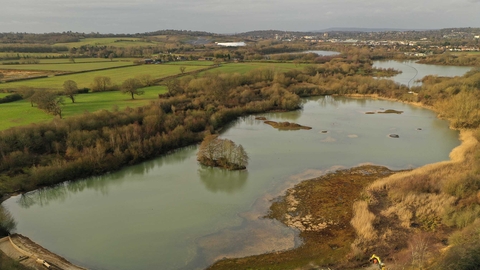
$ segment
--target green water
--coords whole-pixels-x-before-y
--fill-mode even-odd
[[[63,184],[53,188],[44,189],[13,197],[3,203],[12,213],[18,224],[16,231],[29,237],[34,241],[77,264],[93,269],[202,269],[222,257],[243,256],[291,248],[300,243],[296,231],[287,228],[275,221],[262,218],[272,200],[286,188],[303,179],[310,178],[340,167],[350,167],[365,163],[381,164],[393,169],[412,168],[447,159],[450,151],[459,144],[458,132],[448,129],[448,123],[436,118],[433,112],[406,104],[383,101],[324,97],[305,100],[303,110],[285,113],[270,113],[262,115],[273,121],[289,121],[312,127],[312,130],[279,131],[251,116],[234,122],[221,136],[244,146],[250,158],[249,170],[230,172],[215,168],[201,167],[196,160],[196,146],[188,147],[162,157],[103,176]],[[404,110],[404,114],[364,114],[382,109]],[[388,137],[392,133],[400,135],[397,139]]]

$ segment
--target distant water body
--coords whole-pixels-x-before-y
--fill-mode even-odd
[[[458,66],[447,66],[441,65],[421,64],[417,63],[414,61],[402,61],[389,60],[385,61],[374,61],[373,66],[375,68],[392,68],[401,71],[401,73],[389,78],[398,83],[404,85],[411,87],[412,86],[420,86],[421,84],[420,80],[429,75],[434,75],[444,77],[449,77],[462,76],[466,73],[472,69],[472,67]]]
[[[309,51],[305,51],[302,53],[314,53],[320,56],[330,56],[339,55],[340,53],[335,51],[331,51],[315,50],[311,50]]]

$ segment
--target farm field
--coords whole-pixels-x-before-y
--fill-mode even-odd
[[[80,58],[74,58],[75,63],[90,63],[111,62],[132,62],[136,60],[138,58],[113,58],[113,61],[109,59],[105,58],[78,57]],[[47,59],[34,59],[40,62],[38,63],[40,64],[72,64],[69,58],[49,58]],[[22,59],[8,60],[3,61],[0,63],[11,62],[21,62],[29,59],[20,58]]]
[[[88,38],[82,39],[77,42],[61,43],[57,43],[53,45],[59,45],[66,46],[70,48],[74,47],[78,47],[86,45],[97,46],[112,46],[119,47],[144,46],[154,46],[159,43],[154,42],[150,42],[140,38],[126,37],[109,37],[105,38]]]
[[[233,73],[237,73],[244,74],[252,70],[263,68],[272,68],[276,70],[283,71],[287,71],[297,69],[303,69],[304,65],[298,65],[297,67],[292,63],[276,63],[254,62],[246,62],[244,63],[233,63],[223,64],[219,67],[214,70],[216,72]]]
[[[95,70],[115,67],[128,66],[134,64],[131,62],[109,61],[104,61],[100,62],[93,62],[59,63],[49,63],[29,64],[7,65],[0,65],[0,70],[28,70],[57,71],[77,72],[80,71]]]
[[[214,64],[213,61],[174,61],[172,62],[167,62],[163,64],[166,65],[175,65],[192,66],[211,66]]]
[[[176,65],[141,65],[137,66],[132,66],[114,69],[88,72],[76,74],[72,74],[63,76],[56,76],[31,80],[7,83],[0,84],[0,89],[14,89],[23,86],[46,89],[57,90],[63,90],[63,83],[67,80],[72,80],[76,82],[79,88],[89,88],[95,77],[100,76],[105,76],[110,77],[113,83],[120,85],[126,79],[135,77],[135,76],[147,74],[152,76],[152,79],[159,79],[170,76],[180,74],[180,67]],[[206,68],[206,66],[186,66],[185,72],[189,72]]]
[[[64,97],[64,102],[62,114],[64,118],[88,112],[94,112],[100,110],[113,110],[115,106],[120,110],[130,107],[132,108],[146,105],[153,101],[158,99],[158,95],[167,92],[166,86],[153,86],[141,89],[145,92],[142,96],[137,96],[132,100],[130,94],[124,94],[119,91],[100,92],[94,93],[80,94],[76,96],[75,103],[71,103],[70,99]],[[19,101],[0,104],[0,115],[3,115],[0,119],[0,131],[11,127],[24,125],[46,121],[53,119],[54,117],[44,112],[36,107],[31,107],[29,100],[23,100]]]

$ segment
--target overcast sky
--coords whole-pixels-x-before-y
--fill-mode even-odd
[[[32,32],[36,33],[72,31],[76,32],[125,33],[140,33],[166,29],[207,31],[217,33],[232,33],[256,30],[284,30],[301,31],[320,30],[332,27],[392,28],[403,29],[434,29],[456,27],[480,27],[480,0],[303,0],[154,0],[0,0],[0,32]]]

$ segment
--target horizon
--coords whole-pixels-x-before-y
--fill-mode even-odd
[[[51,33],[66,32],[116,34],[129,34],[153,32],[159,29],[187,29],[221,34],[250,32],[256,29],[280,29],[280,31],[309,32],[332,28],[377,28],[400,29],[437,29],[465,27],[480,27],[480,17],[477,13],[480,7],[480,0],[463,0],[453,3],[449,0],[438,0],[433,4],[426,0],[404,0],[400,2],[370,0],[359,3],[353,0],[340,0],[335,2],[312,0],[300,0],[293,3],[282,0],[274,2],[263,0],[237,2],[230,0],[219,1],[211,0],[180,0],[175,2],[143,0],[133,2],[124,0],[109,0],[99,1],[85,0],[81,2],[70,0],[47,0],[39,2],[31,0],[7,1],[10,3],[4,5],[0,11],[0,33]]]
[[[464,26],[460,27],[430,28],[431,29],[421,28],[415,29],[391,28],[347,27],[330,27],[325,29],[313,30],[294,30],[272,29],[261,29],[249,30],[242,32],[227,32],[223,33],[217,32],[212,32],[201,30],[179,29],[159,29],[151,31],[137,32],[133,33],[119,32],[120,33],[94,31],[88,32],[84,32],[68,30],[64,31],[35,32],[16,32],[12,31],[8,32],[0,32],[0,34],[6,34],[10,33],[21,34],[61,34],[68,33],[85,34],[114,35],[139,35],[152,33],[162,31],[176,31],[180,32],[184,31],[193,32],[202,32],[210,34],[225,35],[232,35],[243,34],[253,32],[263,32],[272,31],[298,33],[312,33],[335,32],[393,32],[416,31],[420,32],[423,31],[438,31],[446,29],[464,29],[468,28],[479,29],[480,32],[480,27]]]

